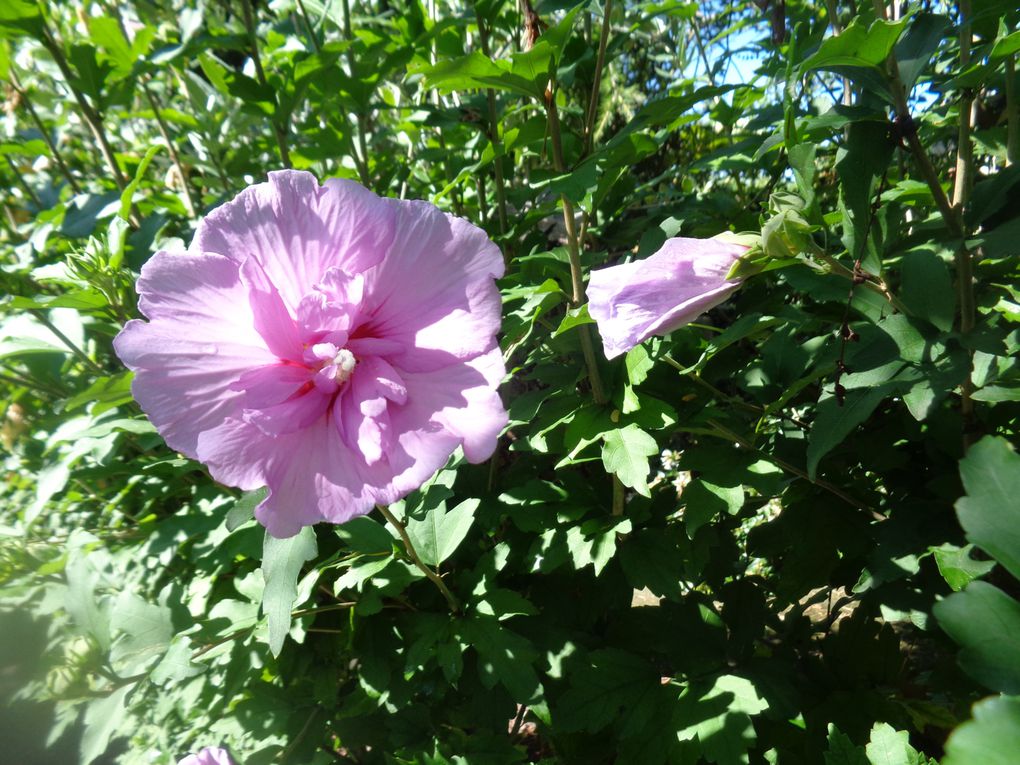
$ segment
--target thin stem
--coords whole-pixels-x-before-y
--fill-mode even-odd
[[[572,287],[571,303],[576,308],[583,306],[585,299],[579,248],[579,241],[576,230],[573,205],[565,194],[561,194],[564,224],[566,230]],[[587,369],[594,402],[598,405],[603,405],[608,401],[602,383],[589,324],[576,328],[580,334],[580,342]],[[546,100],[555,169],[561,174],[567,171],[563,156],[559,121],[554,92],[550,89],[546,95]],[[624,514],[625,492],[619,476],[612,474],[612,515],[617,516]]]
[[[452,612],[457,613],[461,610],[458,600],[449,589],[441,577],[422,562],[406,531],[405,525],[392,514],[386,506],[377,504],[377,508],[383,516],[397,532],[412,563],[431,581],[436,585],[446,600]]]
[[[253,10],[251,0],[242,0],[242,6],[245,25],[249,38],[252,58],[258,81],[265,88],[269,88],[260,57]],[[286,130],[273,118],[271,122],[282,162],[286,168],[292,167],[287,143]]]
[[[618,476],[615,473],[612,477],[612,505],[611,514],[614,516],[622,516],[625,508],[625,488]]]
[[[943,188],[933,165],[918,137],[916,127],[910,113],[906,90],[899,75],[899,70],[894,54],[890,53],[886,63],[899,129],[915,159],[922,176],[932,192],[936,204],[945,223],[953,235],[962,239],[965,235],[961,214],[953,206]],[[881,19],[887,18],[882,0],[872,0],[877,16]]]
[[[842,26],[839,20],[838,11],[836,0],[826,0],[826,6],[830,24],[835,36],[842,34]],[[841,100],[842,104],[848,106],[852,104],[852,93],[850,80],[846,77],[841,77],[843,89]],[[849,127],[844,130],[844,135],[848,135]]]
[[[743,400],[738,397],[727,394],[701,377],[697,372],[687,369],[669,355],[664,353],[662,360],[682,374],[703,387],[721,400],[744,409],[747,411],[760,415],[764,412],[764,408],[750,403]]]
[[[161,113],[161,108],[150,88],[148,82],[142,82],[142,89],[154,113],[160,133],[170,153],[171,159],[177,170],[185,194],[184,199],[189,217],[193,219],[197,216],[197,207],[191,187],[188,181],[188,177],[175,144],[171,139],[168,127]]]
[[[192,654],[192,659],[197,658],[207,653],[220,645],[224,644],[253,631],[255,629],[255,625],[239,629],[198,648]]]
[[[30,313],[41,323],[45,326],[75,355],[80,359],[94,372],[101,375],[105,373],[103,369],[99,366],[79,347],[51,321],[42,310],[30,310]]]
[[[602,25],[593,82],[592,93],[589,103],[584,130],[584,142],[582,156],[587,155],[591,147],[593,140],[594,128],[597,115],[600,96],[601,81],[611,24],[612,0],[605,0]]]
[[[341,603],[292,611],[291,616],[294,618],[327,612],[340,611],[350,609],[358,604],[353,601],[340,602]]]
[[[21,85],[12,65],[9,72],[10,83],[17,93],[48,147],[53,158],[65,179],[76,194],[81,193],[81,189],[77,182],[72,175],[62,156],[41,119],[35,109],[27,92]]]
[[[203,140],[210,160],[224,194],[229,194],[233,191],[233,187],[225,171],[220,158],[222,148],[216,136],[208,130],[204,123],[201,127]],[[174,68],[173,73],[179,85],[180,92],[187,94],[189,104],[193,110],[197,108],[191,90],[188,86],[181,72]]]
[[[869,508],[864,504],[844,492],[836,486],[826,481],[817,478],[812,479],[806,471],[774,455],[759,449],[742,437],[711,418],[708,422],[712,429],[711,433],[722,437],[772,462],[780,468],[829,492],[855,508],[868,511],[875,520],[885,520],[885,516]]]
[[[356,116],[356,135],[357,147],[353,152],[353,158],[362,184],[368,186],[370,181],[367,146],[364,133],[366,128],[364,117],[360,110]],[[342,22],[344,35],[349,43],[353,43],[353,38],[349,0],[342,0]],[[356,78],[356,63],[353,53],[353,44],[347,48],[346,56],[348,63],[348,73],[352,78]]]
[[[323,709],[317,704],[312,710],[299,732],[279,754],[279,758],[280,762],[285,763],[301,743],[307,736],[311,728],[312,723]]]
[[[297,9],[302,19],[315,52],[317,54],[321,53],[321,47],[303,3],[302,0],[296,0]]]
[[[897,121],[922,174],[931,191],[945,223],[958,242],[955,254],[955,260],[961,334],[965,334],[973,328],[976,309],[975,305],[972,258],[966,244],[967,231],[962,212],[962,205],[951,202],[941,185],[935,170],[917,134],[916,127],[910,115],[906,90],[902,83],[894,56],[890,54],[887,64],[897,115]],[[971,375],[969,371],[961,387],[961,413],[963,421],[963,441],[965,450],[972,440],[973,408]],[[960,0],[961,20],[960,43],[961,71],[969,60],[971,36],[969,0]],[[971,150],[969,136],[971,113],[968,100],[968,108],[960,114],[961,123],[960,136],[965,139],[957,149],[967,158]],[[954,198],[965,202],[970,160],[965,158],[962,181],[958,157],[957,186],[954,190]],[[874,0],[875,9],[880,18],[885,18],[885,10],[880,0]],[[961,125],[964,121],[968,122],[966,132]]]
[[[43,204],[35,192],[28,183],[20,170],[9,155],[5,155],[6,162],[15,176],[19,184],[34,205],[39,210],[43,210]]]
[[[487,118],[488,136],[495,155],[494,160],[495,191],[497,203],[497,209],[500,233],[506,235],[508,228],[503,161],[502,148],[497,117],[495,90],[490,88],[486,90],[487,100]],[[486,57],[490,57],[490,51],[488,41],[488,32],[483,19],[476,6],[476,20],[479,31],[479,39],[481,50]]]
[[[974,172],[973,149],[971,141],[971,130],[974,107],[973,92],[965,88],[960,101],[956,171],[953,201],[956,212],[964,210],[968,199]],[[955,253],[956,276],[960,308],[960,332],[965,335],[973,329],[976,313],[972,257],[964,241],[960,241]],[[958,0],[961,19],[959,46],[960,50],[960,71],[964,71],[969,66],[972,33],[970,0]],[[964,445],[969,446],[974,414],[972,375],[970,368],[961,386],[961,413],[964,423]]]
[[[489,213],[484,173],[479,173],[476,177],[476,192],[478,196],[479,212],[480,221],[484,224],[488,219]]]
[[[692,33],[698,50],[706,70],[707,77],[711,86],[715,87],[716,83],[708,57],[706,50],[700,36],[700,29],[697,23],[696,14],[691,19]]]
[[[41,382],[30,380],[14,373],[9,372],[7,373],[0,373],[0,379],[10,384],[26,388],[32,391],[40,392],[44,391],[58,398],[66,396],[66,392],[59,390]]]
[[[973,172],[973,151],[971,140],[973,93],[968,87],[962,91],[959,107],[956,171],[953,200],[954,206],[961,207],[965,205],[972,184]],[[971,13],[970,0],[959,0],[961,23],[959,42],[959,71],[965,71],[970,62],[971,38]]]
[[[562,193],[561,201],[566,232],[572,285],[571,303],[576,308],[584,304],[585,298],[578,242],[573,205],[566,195]],[[577,328],[580,333],[582,350],[587,367],[593,398],[597,404],[604,404],[608,400],[604,392],[596,358],[589,325],[583,325]],[[555,170],[560,173],[566,172],[562,149],[560,127],[554,93],[548,91],[546,101]]]
[[[1006,84],[1005,88],[1007,123],[1007,166],[1020,161],[1020,110],[1018,106],[1016,90],[1016,55],[1012,54],[1006,58],[1005,70]]]
[[[93,134],[102,155],[113,176],[115,182],[119,189],[123,190],[126,186],[127,182],[117,162],[112,148],[107,137],[100,114],[87,100],[82,92],[73,86],[74,76],[64,55],[63,50],[46,23],[42,21],[43,44],[50,53],[61,72],[66,84],[78,105],[83,118]]]
[[[874,275],[865,273],[863,286],[882,296],[899,312],[908,315],[913,315],[908,307],[893,294],[883,279]],[[825,253],[814,255],[814,257],[826,264],[834,273],[851,281],[855,280],[856,276],[854,271],[841,263],[833,257]]]

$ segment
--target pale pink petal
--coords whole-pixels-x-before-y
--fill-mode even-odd
[[[494,452],[498,437],[508,422],[508,417],[496,389],[506,372],[499,347],[485,354],[462,364],[430,372],[407,372],[402,374],[409,393],[407,406],[392,410],[391,419],[395,432],[418,431],[428,433],[431,429],[422,422],[427,417],[429,422],[440,426],[440,431],[453,436],[463,448],[466,458],[471,462],[482,462]]]
[[[359,364],[339,407],[337,421],[343,424],[340,433],[348,447],[361,454],[368,465],[373,465],[380,461],[391,448],[393,435],[390,423],[389,410],[390,404],[401,405],[407,400],[407,390],[399,374],[380,357],[368,357]]]
[[[266,469],[266,481],[271,493],[256,510],[256,517],[273,536],[290,536],[298,532],[302,526],[324,520],[341,523],[372,511],[376,501],[359,468],[360,458],[342,443],[334,426],[324,417],[302,432],[283,437]]]
[[[231,390],[244,391],[243,408],[256,409],[277,405],[292,397],[311,380],[312,374],[308,368],[294,364],[276,363],[250,369],[242,373],[238,379],[230,386]]]
[[[480,229],[461,219],[450,216],[423,202],[405,202],[397,208],[397,234],[386,260],[366,275],[366,297],[362,315],[370,317],[367,328],[353,337],[375,337],[403,343],[407,347],[399,362],[399,369],[428,370],[487,352],[493,345],[501,320],[501,300],[493,279],[503,275],[504,265],[500,251]]]
[[[178,765],[236,765],[226,750],[218,747],[206,747],[196,754],[189,755],[179,761]]]
[[[172,449],[196,458],[198,435],[237,412],[240,393],[230,388],[240,375],[253,368],[276,360],[255,328],[245,289],[239,278],[237,264],[216,255],[159,252],[146,263],[138,283],[140,309],[151,321],[130,321],[114,341],[115,350],[125,365],[136,373],[131,388],[136,399]]]
[[[354,182],[334,179],[320,187],[312,174],[302,171],[284,170],[269,173],[269,181],[251,186],[206,216],[197,229],[191,250],[221,254],[239,263],[251,256],[258,258],[290,309],[296,308],[305,294],[334,266],[354,275],[378,264],[390,248],[394,235],[394,205]]]
[[[249,257],[241,265],[239,271],[242,282],[246,285],[249,291],[249,301],[253,314],[255,328],[265,341],[268,348],[280,358],[300,362],[302,355],[302,340],[297,327],[278,291],[257,259]]]
[[[351,327],[359,312],[364,292],[364,279],[361,274],[350,275],[338,268],[331,268],[326,271],[321,281],[312,286],[312,290],[304,295],[298,306],[297,316],[309,337],[326,333],[346,332]]]
[[[607,358],[613,358],[624,353],[652,335],[662,335],[694,320],[704,312],[724,301],[739,285],[740,281],[726,281],[726,275],[747,247],[714,239],[673,238],[667,241],[657,252],[645,259],[594,271],[591,275],[587,290],[590,314],[597,324]]]
[[[320,418],[324,417],[329,408],[332,395],[309,383],[310,388],[281,403],[258,409],[246,409],[243,413],[243,419],[257,427],[267,436],[277,436],[298,431],[307,427]]]

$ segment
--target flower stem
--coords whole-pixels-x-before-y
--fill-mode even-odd
[[[161,107],[148,82],[141,82],[142,89],[154,113],[159,131],[168,149],[173,163],[176,168],[181,180],[181,184],[184,191],[184,201],[190,218],[194,219],[197,215],[197,205],[183,164],[175,144],[171,139],[168,127],[161,113]]]
[[[65,81],[79,107],[82,117],[88,125],[118,188],[122,190],[126,187],[127,182],[115,158],[112,148],[106,135],[101,116],[86,99],[83,93],[72,84],[75,80],[61,46],[47,25],[43,20],[42,32],[43,36],[42,43],[54,59]]]
[[[885,516],[873,510],[863,503],[847,494],[833,484],[818,478],[812,479],[806,471],[774,455],[757,448],[746,439],[714,420],[708,419],[708,423],[712,430],[702,432],[723,438],[770,461],[780,468],[829,492],[855,508],[869,512],[875,520],[885,520]]]
[[[383,516],[397,532],[401,539],[407,554],[413,564],[431,581],[436,585],[446,600],[452,612],[456,613],[460,611],[459,601],[453,594],[439,575],[423,563],[407,533],[405,524],[394,516],[386,506],[377,504],[377,508]]]
[[[1007,165],[1016,164],[1020,159],[1020,111],[1018,107],[1016,89],[1016,54],[1012,54],[1006,58],[1005,70],[1006,84],[1005,90],[1007,123]]]
[[[353,157],[362,185],[369,187],[370,177],[368,165],[368,154],[365,136],[366,125],[364,116],[359,108],[356,118],[356,130],[357,150],[352,150]],[[353,51],[353,36],[349,0],[342,0],[342,22],[345,39],[352,44],[347,50],[346,54],[348,65],[348,73],[352,79],[356,79],[356,63]]]
[[[597,116],[602,74],[605,60],[606,49],[611,26],[610,21],[612,9],[612,0],[605,0],[602,25],[594,75],[592,93],[590,100],[584,128],[584,146],[582,155],[586,155],[590,149],[594,138],[594,127]]]
[[[494,167],[495,189],[500,233],[505,235],[508,229],[503,158],[500,154],[501,147],[494,89],[490,88],[486,90],[487,100],[487,111],[488,133],[495,155],[493,163]],[[481,14],[476,7],[476,20],[479,32],[479,41],[482,52],[486,57],[490,57],[488,32]]]
[[[565,194],[561,194],[564,224],[566,232],[572,287],[571,303],[576,309],[585,303],[585,299],[577,233],[573,205]],[[592,395],[596,404],[604,404],[608,400],[604,392],[595,354],[589,325],[583,325],[577,328],[580,333],[582,350],[585,360],[592,389]],[[546,103],[555,170],[561,174],[566,172],[562,149],[560,127],[554,93],[550,89],[546,95]]]
[[[25,106],[32,120],[41,134],[49,149],[54,160],[73,191],[77,194],[81,192],[81,188],[75,180],[58,149],[35,109],[26,91],[21,85],[12,64],[9,73],[9,79],[12,86],[19,96],[21,101]]]
[[[242,6],[245,26],[248,34],[252,58],[258,81],[265,88],[269,88],[259,53],[254,16],[251,0],[242,0]],[[286,132],[283,126],[274,117],[271,122],[278,147],[282,164],[288,168],[292,167],[287,141]]]
[[[95,362],[77,345],[69,338],[49,319],[44,311],[35,309],[30,309],[30,313],[41,323],[45,326],[76,356],[80,359],[95,373],[101,375],[105,374],[104,370]]]

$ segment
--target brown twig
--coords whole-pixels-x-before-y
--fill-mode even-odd
[[[429,580],[433,582],[443,595],[447,602],[452,612],[456,613],[460,612],[460,605],[458,600],[449,589],[443,580],[438,574],[423,563],[406,531],[406,525],[394,516],[386,506],[377,504],[377,508],[390,525],[396,530],[402,541],[406,552],[411,561]]]

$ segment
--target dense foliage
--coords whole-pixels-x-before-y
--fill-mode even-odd
[[[1020,750],[1020,458],[1014,450],[1020,412],[1020,189],[1016,3],[1006,0],[667,2],[409,2],[4,0],[0,5],[0,78],[4,83],[0,252],[0,445],[0,698],[5,762],[169,763],[208,744],[226,746],[240,763],[824,763],[828,765],[1009,764]],[[472,466],[458,457],[406,501],[347,524],[316,526],[284,541],[268,537],[251,516],[261,492],[244,496],[214,483],[201,465],[169,450],[130,397],[130,376],[112,352],[112,338],[135,312],[134,278],[153,251],[187,245],[201,215],[285,165],[357,180],[383,196],[426,199],[485,228],[506,254],[501,344],[509,372],[501,391],[511,422],[490,462]],[[710,237],[726,231],[755,234],[741,290],[698,322],[607,362],[583,300],[589,269],[650,255],[670,236]]]

